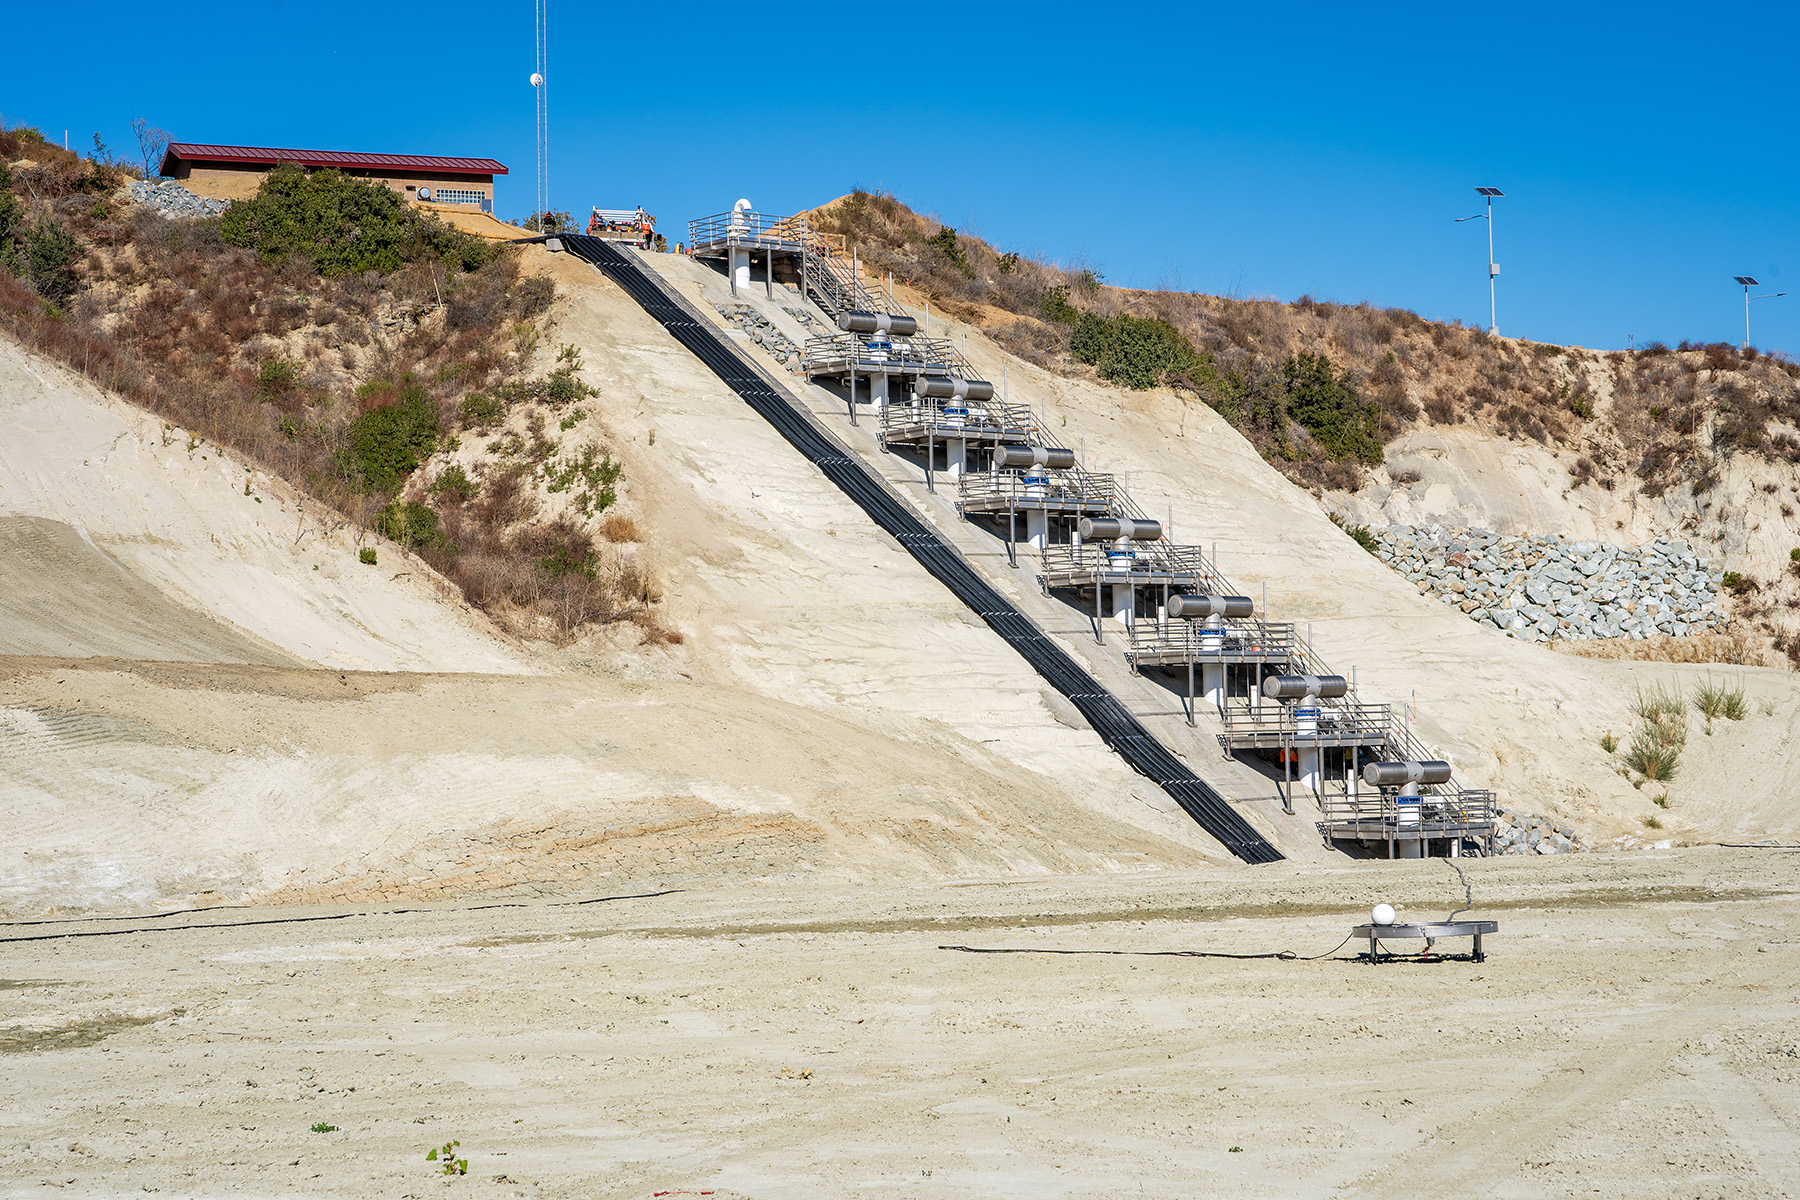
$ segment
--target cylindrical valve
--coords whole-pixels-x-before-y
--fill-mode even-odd
[[[944,376],[923,376],[914,384],[914,395],[920,398],[950,398],[974,401],[984,401],[992,398],[995,390],[991,382],[983,380],[969,380]]]
[[[1298,700],[1306,697],[1333,698],[1345,696],[1348,689],[1348,682],[1343,676],[1289,675],[1275,675],[1262,680],[1262,693],[1264,697],[1279,700]]]
[[[838,315],[837,324],[841,330],[859,334],[878,333],[887,333],[894,336],[909,337],[917,333],[918,325],[916,319],[900,314],[848,311]]]
[[[1365,783],[1377,787],[1398,787],[1409,784],[1441,784],[1449,781],[1452,773],[1451,764],[1441,760],[1426,760],[1406,762],[1375,762],[1366,764],[1361,772]]]
[[[1254,609],[1253,602],[1250,597],[1234,596],[1179,594],[1169,598],[1167,612],[1169,616],[1187,619],[1205,618],[1215,616],[1238,619],[1252,617]]]
[[[1069,469],[1075,465],[1075,452],[1063,448],[1004,445],[996,448],[993,462],[996,469],[1043,467],[1058,469]]]
[[[1150,519],[1140,519],[1101,517],[1093,518],[1083,516],[1077,524],[1082,541],[1108,541],[1123,538],[1136,541],[1152,541],[1161,539],[1162,527],[1160,522]]]

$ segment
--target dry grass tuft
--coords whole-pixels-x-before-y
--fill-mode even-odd
[[[1637,640],[1623,638],[1552,642],[1551,647],[1558,652],[1575,656],[1606,660],[1684,663],[1715,663],[1735,665],[1772,666],[1788,665],[1786,659],[1769,652],[1765,639],[1734,632],[1714,632],[1678,637],[1659,637]]]

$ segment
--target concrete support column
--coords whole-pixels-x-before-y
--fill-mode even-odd
[[[871,399],[872,405],[878,412],[887,406],[889,399],[889,377],[885,372],[870,375],[871,387]]]
[[[733,294],[736,295],[739,287],[748,288],[750,284],[750,254],[748,250],[734,247],[728,251],[728,262]]]
[[[1135,586],[1128,582],[1115,584],[1111,586],[1112,614],[1115,621],[1129,628],[1132,622],[1135,608]]]
[[[1026,540],[1035,549],[1042,553],[1047,544],[1047,514],[1038,508],[1026,511]]]
[[[959,478],[966,469],[966,441],[961,438],[948,438],[945,442],[946,464],[945,473],[953,478]]]

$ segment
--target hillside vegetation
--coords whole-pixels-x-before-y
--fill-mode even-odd
[[[332,171],[276,170],[254,199],[233,204],[221,218],[172,220],[128,201],[120,168],[64,152],[27,127],[0,131],[0,327],[28,348],[48,354],[167,420],[169,431],[217,443],[264,466],[357,525],[416,551],[489,615],[521,635],[568,642],[593,625],[632,620],[653,640],[672,637],[653,618],[658,588],[636,551],[634,523],[612,512],[621,474],[592,415],[578,355],[568,349],[541,373],[553,284],[521,272],[519,251],[462,234],[380,187]]]
[[[1673,531],[1696,540],[1714,555],[1744,551],[1749,531],[1738,518],[1749,499],[1716,490],[1737,463],[1755,480],[1738,485],[1779,502],[1768,517],[1789,526],[1800,501],[1800,363],[1723,343],[1644,346],[1634,351],[1601,351],[1495,337],[1478,328],[1426,320],[1410,310],[1299,299],[1292,303],[1112,287],[1091,269],[1073,269],[1006,252],[910,209],[892,196],[858,190],[809,214],[821,229],[846,236],[865,264],[921,292],[939,309],[979,326],[1012,352],[1047,369],[1139,389],[1164,385],[1218,410],[1274,466],[1316,494],[1353,492],[1385,461],[1387,446],[1412,431],[1444,426],[1549,448],[1567,465],[1567,490],[1588,488],[1664,501]],[[1783,548],[1775,561],[1746,561],[1736,574],[1736,617],[1800,663],[1800,570]]]

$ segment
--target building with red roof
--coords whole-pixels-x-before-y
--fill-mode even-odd
[[[184,143],[170,143],[161,167],[162,176],[178,180],[196,194],[229,200],[253,197],[265,176],[279,165],[293,164],[309,171],[331,167],[347,175],[379,181],[415,201],[492,213],[494,176],[508,174],[506,166],[494,159],[400,154],[379,154]]]

